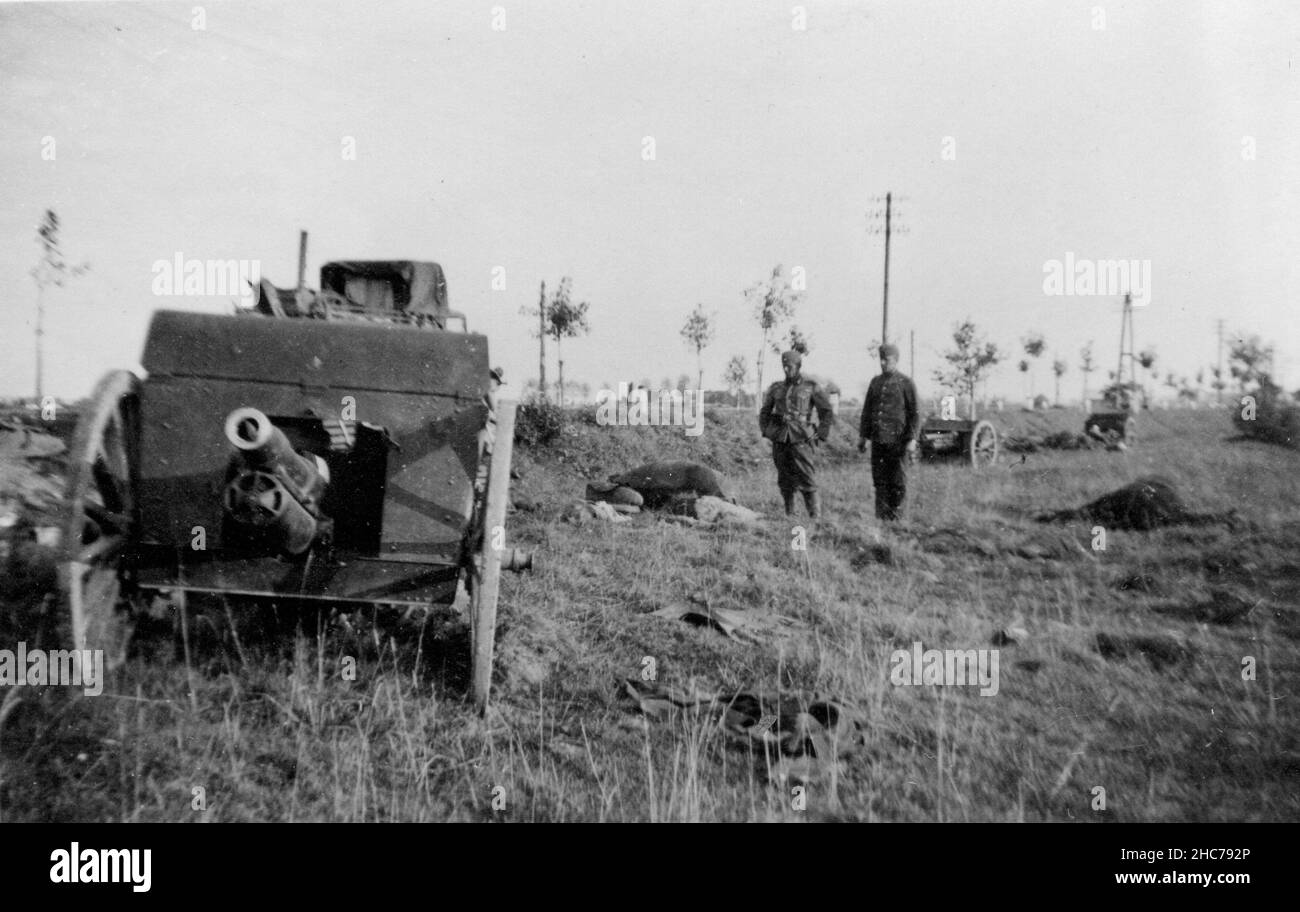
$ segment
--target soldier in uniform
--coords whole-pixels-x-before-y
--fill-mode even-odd
[[[779,486],[787,515],[793,515],[795,491],[802,492],[809,516],[815,520],[821,512],[814,474],[813,457],[816,445],[826,441],[834,422],[834,414],[828,399],[817,383],[800,375],[802,355],[793,349],[782,354],[781,359],[786,379],[772,384],[767,391],[759,417],[762,435],[772,441],[774,462],[777,469]],[[816,427],[811,423],[814,409],[818,415]]]
[[[475,489],[481,493],[486,487],[490,456],[495,441],[497,424],[496,411],[498,391],[505,379],[501,367],[493,367],[489,373],[489,388],[482,401],[488,410],[484,427],[479,433],[478,438],[479,464],[476,476]]]
[[[905,461],[916,454],[920,424],[916,390],[912,380],[897,370],[898,350],[893,344],[880,346],[881,373],[870,381],[860,425],[859,453],[871,443],[871,462],[877,518],[896,521],[900,516],[906,492],[906,476]]]

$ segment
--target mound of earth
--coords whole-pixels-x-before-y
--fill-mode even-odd
[[[1043,522],[1082,519],[1100,524],[1109,528],[1144,531],[1166,526],[1185,524],[1204,524],[1231,521],[1232,517],[1190,511],[1183,502],[1171,482],[1161,477],[1146,477],[1133,482],[1117,490],[1102,496],[1080,508],[1041,515],[1037,518]]]

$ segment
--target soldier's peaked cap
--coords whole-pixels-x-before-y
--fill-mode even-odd
[[[879,357],[898,357],[899,353],[898,349],[895,345],[886,343],[880,346],[879,351]]]

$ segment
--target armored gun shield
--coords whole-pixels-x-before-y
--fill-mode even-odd
[[[530,569],[532,556],[504,547],[504,535],[514,403],[494,403],[485,336],[445,329],[452,317],[437,264],[329,263],[322,271],[326,294],[294,293],[291,315],[282,290],[262,286],[263,301],[251,312],[229,316],[160,311],[153,317],[142,358],[146,379],[115,370],[97,388],[74,436],[66,499],[61,580],[78,648],[105,648],[120,658],[117,620],[129,595],[160,590],[422,607],[452,603],[460,591],[472,595],[476,701],[486,703],[500,569]],[[484,443],[493,407],[503,435],[492,452]]]

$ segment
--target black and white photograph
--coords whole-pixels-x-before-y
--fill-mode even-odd
[[[1018,3],[995,0],[489,0],[0,2],[0,770],[0,822],[20,824],[321,823],[573,823],[1249,824],[1300,820],[1300,5],[1279,0],[1100,0]],[[1209,886],[1221,897],[1249,883],[1250,840],[1149,839],[1127,826],[1093,880]],[[149,889],[149,859],[124,853],[133,829],[116,827],[55,850],[36,880]]]

